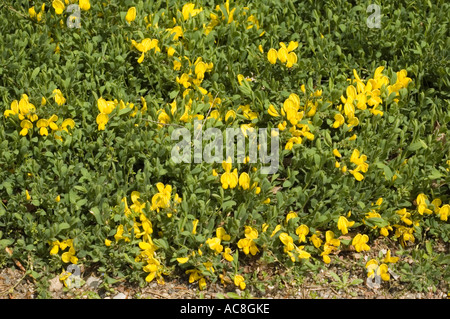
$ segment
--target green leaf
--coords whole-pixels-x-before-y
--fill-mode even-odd
[[[416,151],[422,148],[427,148],[427,145],[421,140],[420,140],[416,142],[411,144],[408,148],[409,151]]]
[[[12,239],[4,239],[0,240],[0,248],[3,249],[8,246],[12,244],[15,241]]]
[[[365,219],[365,224],[369,226],[370,227],[376,226],[381,227],[385,227],[390,224],[382,218],[378,217],[373,217],[371,218]]]
[[[162,238],[158,238],[160,239],[155,239],[153,240],[156,246],[157,246],[166,250],[170,249],[169,248],[169,245],[166,239]]]
[[[118,116],[121,116],[132,112],[133,109],[132,109],[128,107],[125,108],[118,111]]]
[[[40,71],[40,67],[36,67],[33,71],[31,75],[30,80],[34,80]]]
[[[90,211],[90,212],[95,218],[98,225],[102,225],[104,224],[102,218],[100,211],[98,207],[93,207]]]
[[[71,228],[69,227],[71,226],[67,223],[63,222],[64,223],[60,223],[58,226],[59,231],[63,230]]]

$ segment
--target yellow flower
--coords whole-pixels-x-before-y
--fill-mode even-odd
[[[272,116],[273,117],[279,117],[280,115],[273,105],[271,103],[268,109],[268,114]]]
[[[366,263],[365,267],[367,270],[368,271],[367,276],[370,277],[374,277],[376,273],[375,272],[378,267],[378,263],[377,260],[373,259],[371,259]]]
[[[122,240],[124,237],[123,235],[124,229],[122,224],[121,224],[117,227],[116,234],[115,233],[114,237],[117,243],[121,238]]]
[[[203,80],[205,72],[207,71],[207,65],[203,61],[199,61],[199,62],[195,64],[194,72],[196,76],[197,80]]]
[[[167,31],[169,31],[172,36],[173,40],[177,40],[181,37],[183,37],[183,30],[181,26],[175,26],[172,28],[167,29]]]
[[[384,281],[389,281],[390,277],[390,274],[388,272],[388,267],[385,263],[381,264],[377,271],[377,273],[381,278]]]
[[[342,233],[344,235],[348,233],[348,227],[352,227],[353,226],[355,222],[353,221],[348,221],[346,217],[342,216],[340,216],[337,224],[338,228]]]
[[[227,120],[231,117],[234,120],[236,117],[236,112],[234,110],[231,110],[227,111],[227,112],[225,116],[225,121],[229,121]]]
[[[67,119],[65,119],[60,126],[61,130],[65,130],[64,131],[68,132],[67,126],[68,128],[69,126],[72,130],[75,126],[75,123],[73,119],[69,118]]]
[[[250,253],[250,254],[255,255],[259,251],[255,243],[252,239],[248,238],[243,238],[245,239],[240,239],[237,244],[238,248],[242,249],[243,251],[246,255]]]
[[[38,15],[37,14],[35,10],[34,6],[33,5],[30,9],[29,7],[28,13],[29,11],[30,18],[34,18]]]
[[[295,247],[293,243],[293,238],[287,233],[284,232],[279,235],[279,237],[280,241],[285,245],[284,250],[284,252],[287,252],[293,250]]]
[[[19,102],[16,100],[15,100],[11,103],[10,110],[6,110],[4,113],[5,118],[7,118],[11,115],[14,115],[19,114]]]
[[[63,95],[61,91],[58,89],[54,89],[52,93],[54,95],[54,99],[57,104],[61,106],[62,105],[66,102],[66,100]]]
[[[412,225],[412,223],[411,219],[407,218],[411,216],[411,214],[407,212],[406,208],[404,208],[395,212],[401,216],[401,221],[405,223],[407,225]]]
[[[65,7],[64,3],[60,0],[53,0],[52,3],[53,8],[55,9],[55,13],[59,15],[62,14],[65,8]]]
[[[179,262],[178,263],[182,264],[186,263],[189,259],[189,257],[182,257],[175,259]]]
[[[340,153],[337,149],[333,149],[333,154],[336,158],[337,157],[341,158],[341,154]]]
[[[169,57],[172,57],[176,51],[175,50],[173,47],[169,47],[167,50],[167,53]]]
[[[170,185],[163,185],[165,184],[158,182],[156,186],[159,192],[153,196],[151,202],[152,200],[151,208],[152,210],[156,210],[159,212],[160,209],[165,209],[170,207],[170,202],[172,190],[172,186]]]
[[[290,68],[291,67],[295,64],[296,64],[298,59],[296,54],[293,52],[289,52],[289,54],[287,56],[287,60],[286,67]]]
[[[332,231],[327,231],[325,235],[325,239],[324,250],[321,254],[322,257],[323,255],[323,261],[328,264],[332,261],[328,255],[335,250],[340,246],[340,240],[333,237],[336,237]]]
[[[447,221],[450,214],[450,205],[448,204],[444,205],[439,209],[439,211],[438,215],[440,216],[440,220],[445,221]]]
[[[426,203],[423,203],[419,205],[417,209],[419,213],[419,214],[423,215],[425,213],[429,215],[430,213],[431,215],[433,211],[428,208]]]
[[[68,263],[77,264],[78,260],[78,259],[75,255],[75,250],[73,246],[73,244],[72,244],[70,245],[69,246],[69,251],[65,252],[61,255],[61,258],[64,263]]]
[[[393,230],[391,226],[388,226],[380,228],[380,235],[382,235],[386,237],[389,235],[389,230]]]
[[[288,57],[288,53],[287,48],[282,46],[277,52],[277,58],[281,61],[279,62],[283,63],[283,64],[287,62]]]
[[[245,172],[243,172],[239,177],[239,186],[243,187],[241,188],[245,190],[246,190],[250,188],[250,179],[249,175]]]
[[[296,41],[290,41],[288,47],[287,46],[287,51],[290,52],[294,50],[298,47],[299,43]]]
[[[292,211],[290,211],[286,216],[286,222],[287,224],[289,220],[293,218],[298,217],[297,213],[296,213]]]
[[[334,116],[335,123],[334,121],[333,126],[333,128],[337,128],[341,126],[345,123],[345,120],[341,113],[339,113]]]
[[[296,251],[298,254],[298,258],[301,259],[307,259],[311,257],[311,254],[303,250],[304,246],[299,246],[301,247],[296,247]]]
[[[272,237],[281,229],[281,225],[277,225],[273,231],[270,237]]]
[[[50,251],[50,255],[54,255],[58,253],[60,246],[61,243],[59,241],[56,241],[52,242],[52,244],[53,245],[51,250]]]
[[[202,276],[199,270],[195,269],[185,270],[186,275],[187,274],[189,274],[189,280],[188,278],[189,283],[193,283],[203,277]]]
[[[362,235],[360,234],[358,234],[353,238],[352,243],[352,244],[357,252],[366,251],[370,250],[370,248],[367,244],[367,243],[369,239],[367,235],[366,234]]]
[[[29,131],[33,126],[33,124],[28,120],[22,120],[20,124],[20,125],[22,128],[22,129],[19,134],[22,136],[23,136],[27,135]]]
[[[246,238],[251,239],[257,239],[258,237],[258,231],[254,228],[250,226],[245,226],[244,229],[244,234]]]
[[[220,239],[220,240],[229,241],[231,239],[230,235],[228,235],[223,227],[218,227],[216,230],[216,237]]]
[[[409,228],[405,226],[397,225],[393,225],[397,228],[396,229],[394,236],[401,239],[401,244],[404,246],[407,241],[415,242],[415,238],[413,234],[414,230],[414,226]]]
[[[196,231],[199,220],[197,219],[196,219],[192,222],[193,224],[192,234],[196,235],[194,234],[198,233]]]
[[[276,50],[272,48],[268,51],[267,56],[268,60],[271,64],[275,64],[277,60],[277,54],[278,54]]]
[[[315,234],[313,234],[310,238],[310,240],[316,248],[319,248],[322,244],[323,240],[320,238],[319,238],[317,233]]]
[[[109,120],[109,116],[108,115],[104,113],[99,113],[96,119],[96,123],[98,124],[98,131],[105,130],[107,124]]]
[[[396,263],[399,259],[399,257],[391,257],[391,252],[389,249],[386,254],[386,256],[383,261],[385,263]]]
[[[222,187],[225,189],[231,188],[235,188],[237,186],[238,182],[238,176],[237,169],[235,169],[232,173],[231,170],[232,166],[230,157],[228,160],[223,162],[222,166],[225,171],[226,172],[221,175],[221,179]]]
[[[236,275],[234,278],[234,284],[242,290],[244,290],[246,287],[245,280],[243,276],[241,275]]]
[[[190,81],[189,83],[190,78],[189,78],[188,74],[184,73],[180,76],[182,77],[176,77],[176,82],[182,85],[186,88],[189,88],[191,85]]]
[[[55,199],[55,202],[60,202],[61,197],[60,196],[59,194]]]
[[[234,260],[234,258],[231,254],[232,252],[230,248],[228,246],[224,251],[223,256],[226,260],[230,262]]]
[[[130,23],[135,20],[136,16],[136,7],[132,6],[134,7],[130,7],[128,10],[125,18],[128,23]]]
[[[195,5],[194,3],[186,3],[182,8],[182,12],[183,20],[185,20],[185,21],[191,17],[192,17],[198,14],[202,11],[202,8],[198,9],[194,9]]]
[[[388,266],[384,263],[379,266],[378,267],[378,262],[374,259],[372,259],[367,262],[365,266],[368,271],[367,275],[369,278],[373,278],[376,276],[381,277],[382,280],[387,281],[391,278],[388,272]]]
[[[105,239],[105,245],[109,247],[110,245],[111,247],[112,241],[108,239]]]
[[[202,290],[206,289],[206,279],[203,277],[199,279],[199,289]]]
[[[299,242],[306,242],[306,235],[308,235],[309,231],[309,227],[306,225],[302,224],[297,228],[295,232],[299,237]]]
[[[431,206],[432,204],[434,208],[434,212],[437,213],[439,212],[440,207],[442,203],[442,202],[440,198],[436,198],[431,202]]]
[[[90,8],[91,7],[90,2],[89,0],[79,0],[79,6],[81,10],[88,11]]]
[[[133,204],[130,207],[134,212],[142,214],[143,212],[144,207],[145,209],[146,203],[140,200],[140,193],[136,191],[133,191],[131,194],[131,200]]]
[[[320,254],[323,256],[323,261],[327,264],[329,264],[331,262],[331,258],[327,255],[329,254],[325,254],[324,253]]]
[[[223,248],[222,244],[221,246],[221,242],[220,238],[216,237],[212,237],[214,238],[209,238],[206,240],[206,244],[208,244],[210,248],[218,253],[222,252]]]
[[[48,132],[47,128],[49,125],[49,121],[45,119],[40,119],[36,124],[36,126],[40,129],[39,131],[40,135],[45,136],[49,135],[48,134]]]

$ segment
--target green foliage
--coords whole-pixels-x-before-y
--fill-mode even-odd
[[[401,268],[405,275],[431,273],[437,279],[444,256],[422,255],[424,247],[411,249],[412,244],[431,238],[448,243],[450,236],[448,222],[440,208],[450,203],[450,113],[449,4],[444,1],[385,1],[381,5],[381,28],[369,29],[366,23],[368,1],[278,1],[236,2],[195,1],[195,8],[203,10],[185,19],[182,1],[91,1],[91,9],[80,12],[81,29],[67,27],[68,12],[57,15],[51,1],[4,1],[0,8],[0,46],[0,266],[13,260],[3,249],[13,247],[13,257],[26,262],[31,255],[36,270],[59,271],[75,261],[103,272],[108,285],[124,278],[142,283],[180,272],[191,281],[198,281],[202,289],[206,283],[220,281],[234,285],[243,265],[259,259],[269,264],[281,263],[307,273],[334,251],[325,248],[327,230],[338,236],[345,235],[337,224],[341,215],[356,223],[348,229],[369,236],[369,243],[384,234],[406,249],[410,249],[421,263]],[[232,170],[250,175],[249,189],[240,184],[224,189],[221,179],[227,169],[219,163],[174,163],[170,154],[176,143],[170,138],[175,128],[186,127],[193,135],[195,118],[203,119],[203,129],[214,128],[280,128],[280,165],[276,175],[261,174],[262,163],[233,163]],[[354,116],[345,115],[346,123],[334,128],[335,116],[342,113],[350,84],[356,86],[358,76],[366,86],[381,65],[386,82],[379,86],[380,107],[355,108]],[[280,50],[282,43],[297,42],[296,61],[291,67],[279,61],[272,65],[267,58],[270,49]],[[295,93],[303,112],[296,125],[283,105]],[[24,93],[36,110],[25,114],[10,114],[14,101],[25,103]],[[353,155],[356,149],[369,167],[359,181]],[[357,280],[336,277],[337,288],[361,283]],[[49,124],[45,135],[37,120],[50,120],[54,114],[56,129]],[[158,40],[152,48],[144,52],[139,48],[145,38]],[[126,22],[127,9],[134,5],[137,10],[136,21]],[[39,14],[42,3],[46,4],[40,21],[28,12],[32,5]],[[301,224],[309,227],[304,242],[297,230]],[[340,237],[340,246],[355,246],[348,238]],[[24,119],[30,119],[33,127],[24,132]],[[323,241],[317,247],[310,237],[315,234]],[[172,31],[181,26],[182,36],[177,40]],[[418,200],[420,193],[424,195],[425,214]],[[412,288],[422,290],[424,285],[412,283]],[[332,153],[335,148],[343,155],[340,159]],[[205,71],[200,73],[198,65],[204,62]],[[271,115],[271,104],[280,116]],[[397,213],[405,207],[407,216]],[[349,123],[356,116],[358,124]]]

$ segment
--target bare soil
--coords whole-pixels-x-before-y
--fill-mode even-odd
[[[370,252],[358,253],[352,250],[341,251],[336,254],[332,263],[317,273],[311,273],[302,278],[298,278],[280,265],[261,265],[257,263],[250,264],[244,267],[244,272],[257,273],[258,278],[267,283],[262,291],[252,287],[248,288],[245,293],[235,287],[231,280],[223,284],[219,282],[208,284],[206,290],[200,291],[197,283],[189,283],[185,275],[166,277],[164,285],[153,282],[149,283],[142,287],[136,284],[121,282],[108,286],[102,285],[101,277],[92,270],[82,270],[81,276],[84,282],[80,288],[67,289],[59,279],[59,274],[55,274],[49,284],[47,299],[94,299],[198,299],[235,298],[240,295],[244,298],[305,299],[449,299],[448,282],[442,282],[436,287],[431,287],[425,292],[415,292],[408,289],[409,285],[400,281],[398,276],[393,272],[390,282],[383,282],[380,288],[370,288],[366,282],[367,277],[361,264],[362,256],[365,261],[377,255],[380,250],[385,251],[388,247],[385,241],[375,241]],[[38,291],[39,283],[26,273],[24,268],[16,266],[0,268],[0,299],[34,299],[40,296]],[[340,285],[331,273],[336,273],[340,278],[345,274],[348,278],[347,282],[360,279],[358,284]],[[438,248],[448,253],[448,245]],[[262,277],[263,272],[266,277]]]

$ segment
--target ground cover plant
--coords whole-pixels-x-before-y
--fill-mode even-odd
[[[5,0],[0,5],[0,266],[20,265],[40,286],[44,297],[48,278],[56,272],[67,286],[77,264],[103,274],[106,285],[125,280],[143,286],[182,277],[201,291],[216,283],[248,294],[266,290],[262,274],[281,267],[300,280],[339,264],[345,271],[347,256],[357,253],[350,267],[359,271],[359,280],[348,282],[348,274],[332,276],[336,287],[364,285],[371,289],[388,289],[393,281],[404,282],[404,288],[413,291],[448,290],[450,187],[450,115],[449,4],[444,1],[304,1],[184,1]],[[217,161],[198,160],[195,156],[197,146],[204,157],[212,140],[203,139],[201,145],[195,145],[196,132],[210,129],[242,131],[247,152],[241,161],[216,151]],[[277,141],[276,170],[267,174],[263,161],[252,161],[249,156],[252,133],[265,131],[271,148]],[[175,161],[173,154],[179,151],[180,130],[193,138],[188,145],[190,161]],[[373,243],[383,243],[389,248],[378,252]],[[258,151],[265,147],[259,139]]]

